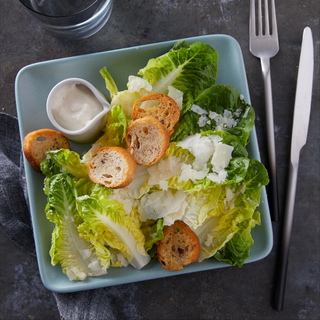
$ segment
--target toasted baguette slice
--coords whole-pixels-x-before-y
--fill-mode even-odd
[[[146,116],[146,117],[138,119],[132,122],[127,129],[126,137],[125,137],[128,147],[128,151],[134,156],[135,162],[139,165],[144,165],[148,166],[157,162],[165,155],[167,150],[169,146],[169,135],[163,124],[158,120],[151,116]]]
[[[167,130],[170,136],[173,132],[174,125],[178,122],[180,116],[180,112],[179,107],[175,101],[167,95],[155,93],[156,94],[151,94],[143,97],[136,100],[133,106],[132,112],[132,116],[133,120],[134,120],[148,116],[152,116],[159,120],[163,124]],[[143,109],[139,107],[139,103],[140,104],[145,101],[150,101],[155,100],[159,101],[159,104],[148,109]]]
[[[66,137],[59,132],[49,129],[42,129],[31,132],[25,136],[23,144],[23,151],[25,156],[27,160],[34,169],[39,173],[41,173],[40,163],[45,159],[47,151],[58,150],[63,148],[70,150],[70,146],[69,142]]]
[[[195,261],[199,258],[201,250],[200,242],[198,237],[193,230],[191,230],[189,226],[182,221],[175,221],[175,223],[168,227],[164,231],[164,239],[160,240],[156,242],[157,248],[157,253],[160,263],[164,269],[169,270],[182,270],[184,266],[188,265]]]
[[[94,182],[105,186],[109,188],[122,188],[128,185],[132,182],[136,169],[136,165],[135,161],[133,157],[126,149],[119,147],[103,147],[98,150],[92,157],[89,163],[88,168],[88,172],[90,179]]]

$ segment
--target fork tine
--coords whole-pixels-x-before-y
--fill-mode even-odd
[[[274,37],[278,37],[277,24],[276,15],[275,4],[275,0],[272,0],[271,2],[272,18],[272,34]]]
[[[265,0],[264,3],[265,20],[265,35],[269,35],[270,34],[269,25],[269,15],[268,0]]]
[[[250,31],[250,37],[255,36],[256,36],[256,30],[255,11],[255,0],[250,0]]]
[[[258,35],[262,35],[262,7],[261,0],[258,0]]]

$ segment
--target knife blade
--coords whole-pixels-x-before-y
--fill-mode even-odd
[[[283,218],[283,223],[280,238],[280,243],[277,269],[278,273],[276,278],[275,289],[275,300],[274,309],[281,311],[283,307],[288,262],[290,242],[292,227],[296,189],[298,174],[299,160],[301,148],[306,144],[311,110],[312,91],[314,64],[314,50],[313,45],[312,32],[310,28],[306,27],[303,33],[297,81],[295,100],[293,126],[292,130],[291,149],[289,172],[285,211]]]

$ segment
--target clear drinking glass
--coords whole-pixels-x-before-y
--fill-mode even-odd
[[[83,39],[91,36],[100,30],[105,24],[109,18],[112,10],[113,0],[19,0],[28,10],[37,21],[46,29],[57,35],[70,39]]]

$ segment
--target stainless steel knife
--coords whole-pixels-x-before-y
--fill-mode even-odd
[[[285,212],[283,218],[283,227],[280,239],[279,255],[277,269],[278,273],[276,279],[275,290],[275,301],[274,308],[279,311],[283,310],[283,306],[287,269],[291,234],[295,200],[298,172],[300,152],[301,148],[305,145],[307,138],[310,115],[312,94],[314,64],[314,50],[313,45],[312,32],[310,28],[306,27],[303,32],[296,91],[295,99],[294,114],[291,145],[291,152],[288,185]]]

